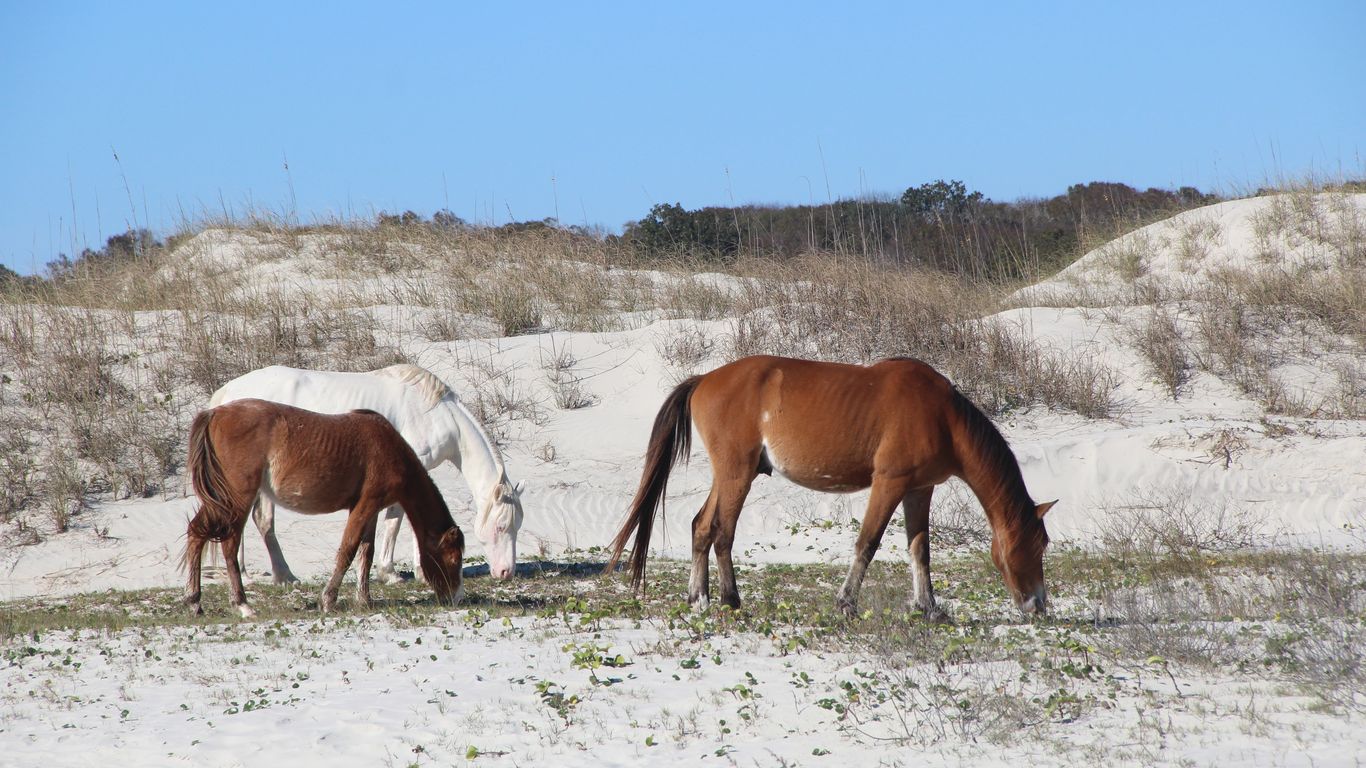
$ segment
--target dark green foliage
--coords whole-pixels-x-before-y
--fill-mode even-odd
[[[763,207],[759,206],[711,207],[690,211],[676,203],[655,205],[644,219],[626,224],[622,239],[645,254],[664,256],[683,253],[724,260],[740,253],[779,258],[815,251],[855,254],[898,263],[921,265],[970,276],[998,279],[1035,275],[1055,269],[1078,255],[1079,250],[1154,219],[1219,200],[1187,186],[1174,192],[1158,189],[1138,190],[1123,184],[1099,182],[1071,186],[1066,193],[1049,199],[996,203],[958,180],[940,180],[907,189],[898,199],[839,200],[822,206]]]

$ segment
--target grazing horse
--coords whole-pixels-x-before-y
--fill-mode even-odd
[[[201,613],[201,557],[206,541],[220,541],[229,577],[230,600],[246,619],[254,615],[246,600],[236,556],[247,518],[258,494],[304,514],[324,514],[347,508],[350,512],[332,576],[321,593],[321,610],[333,610],[342,578],[359,550],[357,602],[369,606],[369,574],[379,511],[396,504],[406,513],[418,543],[420,566],[440,602],[454,604],[463,597],[462,572],[464,538],[436,487],[412,448],[382,415],[364,410],[336,415],[324,415],[264,400],[248,399],[200,412],[191,427],[187,465],[201,506],[189,524],[183,561],[189,572],[184,602],[195,615]]]
[[[964,480],[980,500],[993,530],[991,556],[1018,608],[1026,614],[1043,614],[1047,606],[1042,557],[1049,541],[1042,518],[1055,502],[1036,505],[1028,494],[1015,456],[992,422],[944,377],[928,365],[915,359],[887,359],[869,367],[755,355],[681,382],[666,399],[655,420],[640,485],[625,522],[614,540],[609,572],[616,565],[633,531],[636,535],[630,559],[633,586],[641,589],[655,510],[662,505],[672,464],[688,457],[694,424],[712,462],[713,481],[709,497],[692,521],[692,567],[688,601],[697,609],[708,606],[708,549],[715,548],[722,603],[739,607],[731,553],[738,516],[755,476],[775,472],[807,488],[831,493],[872,488],[849,573],[837,597],[837,607],[853,616],[861,583],[897,504],[903,505],[913,579],[912,607],[939,619],[930,583],[928,525],[933,487],[954,475]]]
[[[521,486],[509,482],[500,454],[455,393],[435,375],[415,365],[399,364],[368,373],[317,371],[272,366],[247,373],[220,387],[210,399],[210,408],[244,398],[259,398],[323,413],[343,413],[355,408],[378,412],[390,421],[413,449],[427,471],[449,460],[467,481],[475,503],[474,533],[484,545],[492,576],[505,579],[514,576],[516,565],[516,538],[524,517],[520,498]],[[274,529],[274,504],[263,496],[253,515],[269,553],[274,583],[296,581],[281,551]],[[386,582],[400,581],[393,564],[402,513],[392,506],[385,513],[385,534],[379,551],[379,577]],[[419,558],[415,541],[414,565]]]

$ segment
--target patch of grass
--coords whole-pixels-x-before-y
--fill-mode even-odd
[[[1132,332],[1131,341],[1147,362],[1155,377],[1165,387],[1172,398],[1177,399],[1190,378],[1192,365],[1177,318],[1176,311],[1153,307],[1146,322]]]

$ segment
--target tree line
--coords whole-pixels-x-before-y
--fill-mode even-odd
[[[957,180],[939,180],[906,189],[899,197],[843,199],[821,205],[705,207],[689,211],[677,203],[655,205],[642,220],[627,222],[620,236],[594,228],[563,225],[555,220],[511,222],[497,226],[470,224],[444,208],[427,218],[410,210],[398,214],[378,213],[373,225],[382,228],[423,227],[445,231],[478,230],[507,235],[543,231],[602,241],[647,259],[683,256],[723,262],[743,256],[790,258],[810,251],[854,255],[890,263],[921,266],[985,279],[1005,279],[1051,272],[1076,258],[1084,247],[1094,246],[1136,226],[1195,207],[1218,202],[1220,198],[1191,187],[1140,190],[1122,183],[1094,182],[1070,186],[1065,193],[1049,198],[997,202]],[[48,263],[45,276],[21,277],[0,265],[0,284],[45,280],[60,281],[108,268],[164,246],[150,230],[136,229],[110,237],[100,249],[87,248],[74,258],[63,255]]]
[[[1060,267],[1078,255],[1081,248],[1115,236],[1119,231],[1191,208],[1218,202],[1220,198],[1191,187],[1139,190],[1122,183],[1094,182],[1069,186],[1066,193],[1049,198],[1001,202],[991,200],[957,180],[939,180],[906,189],[898,199],[845,199],[822,205],[707,207],[689,211],[678,204],[656,204],[642,220],[627,223],[622,238],[644,254],[660,256],[682,253],[723,260],[742,255],[785,257],[813,251],[853,254],[897,263],[912,264],[985,278],[1016,277]]]

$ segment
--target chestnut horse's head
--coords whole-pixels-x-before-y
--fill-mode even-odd
[[[1049,541],[1043,521],[1044,514],[1055,504],[1057,500],[1038,505],[1021,515],[1021,523],[1012,530],[995,530],[991,544],[991,557],[1016,605],[1025,615],[1046,615],[1047,599],[1043,568],[1043,557]]]
[[[439,602],[448,605],[458,604],[464,596],[463,583],[463,554],[465,546],[464,534],[458,526],[451,526],[439,539],[434,549],[421,551],[421,566],[427,581],[434,591]]]

